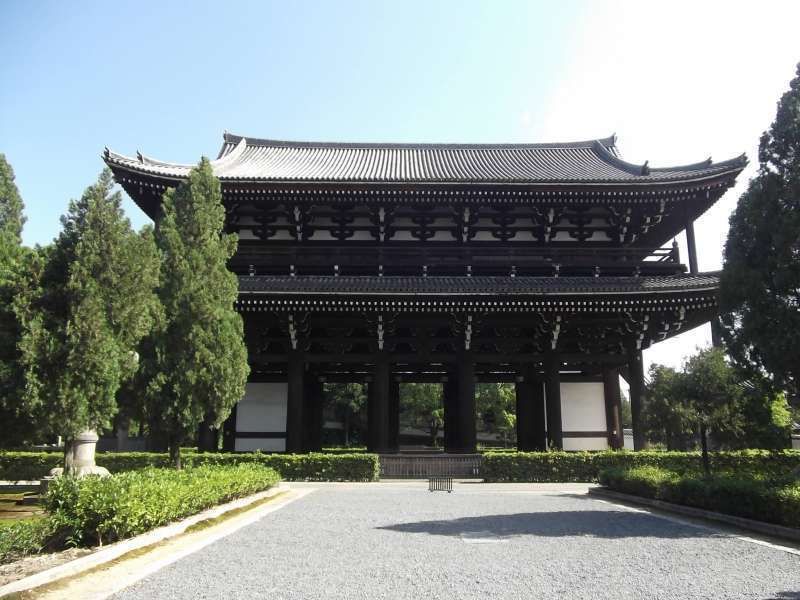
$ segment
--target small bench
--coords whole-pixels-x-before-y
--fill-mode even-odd
[[[432,477],[428,479],[429,483],[429,492],[440,491],[445,491],[451,494],[452,490],[452,477]]]

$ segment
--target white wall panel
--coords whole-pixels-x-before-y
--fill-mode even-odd
[[[237,406],[236,423],[236,431],[241,432],[286,432],[288,383],[247,383],[245,395]]]
[[[562,431],[606,431],[606,421],[603,386],[603,382],[561,382]]]
[[[607,438],[596,438],[564,438],[563,445],[564,450],[569,451],[594,450],[605,450],[609,448]]]
[[[285,451],[286,439],[278,438],[237,438],[235,441],[235,451],[242,451],[240,452],[260,450],[271,452],[281,452]]]

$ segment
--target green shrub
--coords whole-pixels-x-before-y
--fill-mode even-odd
[[[697,471],[680,474],[663,469],[642,467],[630,469],[609,469],[600,473],[600,482],[612,490],[738,516],[794,527],[800,527],[800,483],[773,480],[763,477],[752,477],[747,475],[717,474],[707,477]]]
[[[497,482],[597,482],[601,471],[611,469],[627,469],[639,467],[655,467],[681,474],[699,471],[701,467],[700,452],[606,451],[598,452],[489,452],[484,455],[480,474],[486,481]],[[747,450],[734,452],[719,452],[710,454],[712,470],[719,473],[729,473],[774,479],[784,477],[794,469],[800,467],[800,451],[788,451]]]
[[[270,488],[279,481],[279,475],[272,469],[254,464],[228,466],[201,466],[180,470],[148,468],[114,475],[105,478],[91,477],[82,478],[60,477],[52,482],[45,500],[46,507],[56,528],[74,545],[90,545],[106,543],[133,536],[201,511],[209,507]]]
[[[286,454],[187,452],[183,457],[184,466],[256,464],[274,468],[284,480],[327,481],[376,481],[379,475],[378,455],[363,453],[339,453],[335,454],[317,453],[292,455]],[[64,456],[59,453],[33,452],[0,452],[0,480],[35,480],[45,476],[52,468],[61,466]],[[96,454],[96,464],[107,468],[111,473],[134,471],[150,467],[168,467],[170,463],[168,455],[164,453],[132,452],[109,453]]]
[[[55,532],[53,522],[49,518],[43,517],[16,521],[0,526],[0,564],[7,563],[27,555],[39,553],[48,548],[52,545]]]

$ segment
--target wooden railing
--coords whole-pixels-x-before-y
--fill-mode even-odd
[[[380,458],[380,475],[382,479],[427,479],[439,477],[460,478],[475,478],[480,477],[480,469],[483,457],[479,454],[436,454],[424,455],[382,454]]]
[[[311,246],[267,244],[259,245],[240,243],[237,255],[232,259],[231,266],[237,273],[246,274],[250,271],[263,275],[295,274],[300,275],[320,275],[337,273],[341,275],[454,275],[470,273],[476,275],[517,275],[600,274],[662,274],[685,271],[676,247],[643,248],[594,247],[495,246],[491,244],[459,247],[428,245],[389,246],[337,245]]]

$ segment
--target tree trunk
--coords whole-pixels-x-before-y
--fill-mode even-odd
[[[350,447],[350,415],[349,410],[345,410],[344,419],[344,443],[345,447]]]
[[[700,427],[701,446],[702,452],[702,458],[703,468],[706,476],[710,476],[710,464],[708,450],[707,432],[705,423],[701,422]]]
[[[173,466],[176,470],[181,470],[182,466],[181,461],[181,457],[180,446],[181,440],[179,436],[172,435],[174,436],[170,436],[169,449],[169,453],[170,461]]]

